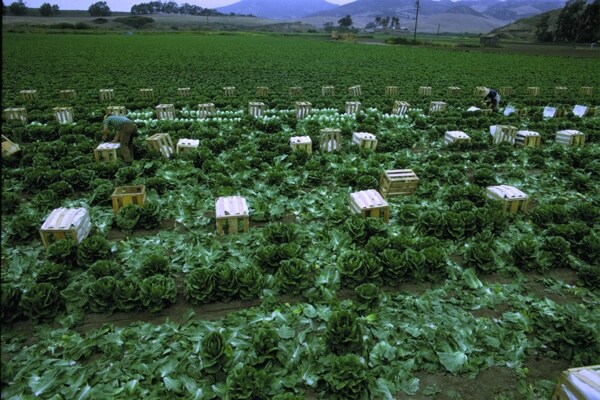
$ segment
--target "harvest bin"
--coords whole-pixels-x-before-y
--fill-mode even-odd
[[[568,369],[561,374],[559,381],[550,400],[573,400],[571,399],[581,400],[600,399],[600,365]]]
[[[216,224],[217,232],[220,236],[226,233],[234,234],[240,232],[240,227],[243,232],[249,232],[249,212],[245,197],[239,196],[230,196],[228,197],[221,197],[217,198],[215,206],[216,214]]]
[[[501,201],[503,211],[507,211],[514,214],[520,210],[525,212],[528,202],[528,196],[518,189],[512,186],[504,185],[500,185],[498,186],[490,186],[486,188],[486,195],[489,199]]]
[[[312,154],[312,141],[310,137],[308,136],[295,136],[290,138],[290,145],[292,149],[292,151],[297,151],[295,150],[307,152],[305,153],[309,154]]]
[[[372,189],[351,193],[349,197],[351,213],[359,214],[364,218],[370,217],[377,218],[382,218],[386,224],[389,220],[389,205],[383,198],[380,193],[375,190]]]
[[[88,211],[84,208],[59,208],[53,210],[44,223],[39,231],[43,245],[47,247],[56,240],[69,239],[77,244],[87,237],[91,229],[91,220]]]
[[[143,207],[146,197],[145,185],[136,185],[134,186],[121,186],[117,187],[111,196],[112,201],[112,205],[114,213],[117,214],[120,209],[128,205],[133,204],[138,206]]]
[[[7,138],[6,136],[2,135],[2,158],[7,158],[19,152],[20,151],[20,147]]]
[[[384,198],[389,197],[403,195],[411,195],[417,188],[419,184],[419,179],[412,169],[401,169],[399,170],[387,170],[382,173],[380,180],[380,187],[379,191]]]

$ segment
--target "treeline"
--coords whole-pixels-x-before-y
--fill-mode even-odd
[[[553,28],[551,21],[551,13],[546,13],[539,22],[536,27],[536,40],[543,42],[554,42],[558,41],[581,42],[589,43],[600,41],[600,0],[595,0],[589,3],[585,0],[569,0],[559,13],[556,24]]]
[[[153,2],[136,4],[131,7],[131,14],[137,15],[158,14],[179,14],[188,15],[211,16],[237,15],[233,13],[227,14],[221,13],[213,9],[205,8],[195,5],[191,5],[187,3],[180,5],[173,1],[164,2],[158,1],[151,1]]]

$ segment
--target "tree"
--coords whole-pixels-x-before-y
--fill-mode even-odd
[[[346,15],[345,17],[341,18],[338,22],[340,28],[344,29],[348,29],[354,24],[350,15]]]
[[[383,18],[382,17],[381,24],[383,26],[384,30],[387,29],[390,22],[390,18],[391,17],[387,16]]]
[[[568,0],[566,4],[560,12],[558,17],[557,30],[557,34],[558,38],[570,41],[577,42],[583,21],[583,16],[586,5],[586,0]]]
[[[27,15],[27,7],[23,0],[19,0],[16,2],[14,2],[10,4],[9,9],[10,13],[17,16],[22,16]]]
[[[546,13],[548,14],[542,15],[540,20],[536,26],[536,30],[535,35],[537,40],[541,42],[547,42],[552,41],[553,37],[552,31],[549,28],[549,24],[550,14]]]
[[[45,17],[50,16],[55,16],[59,14],[59,9],[58,5],[49,5],[51,4],[46,2],[41,5],[39,11],[40,11],[40,15]]]
[[[596,0],[592,3],[587,5],[582,15],[583,23],[582,31],[580,37],[580,41],[591,42],[595,42],[600,41],[600,0]]]
[[[382,19],[381,16],[376,16],[375,19],[376,28],[378,28],[381,24]]]
[[[89,7],[88,12],[90,16],[97,17],[111,16],[111,11],[109,7],[106,2],[107,1],[100,1],[102,2],[97,2],[93,4]]]
[[[391,22],[391,28],[394,29],[400,29],[400,20],[398,16],[393,16]]]

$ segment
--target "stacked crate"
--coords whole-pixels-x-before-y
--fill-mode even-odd
[[[215,112],[215,107],[214,103],[205,103],[201,104],[198,104],[198,117],[201,118],[206,118],[206,117],[214,114]]]
[[[112,100],[114,97],[114,90],[112,89],[100,89],[99,92],[99,97],[100,101],[105,101]]]
[[[27,123],[27,112],[26,108],[8,108],[4,110],[4,116],[7,121],[19,121],[23,123]]]
[[[191,96],[191,88],[189,87],[186,87],[182,88],[178,88],[178,94],[182,97],[187,98]]]
[[[461,131],[445,131],[444,141],[446,145],[453,143],[470,143],[471,139],[467,134]]]
[[[143,99],[153,99],[154,97],[154,93],[153,89],[149,88],[141,88],[139,94],[140,92],[140,98]]]
[[[155,109],[156,115],[158,120],[170,120],[175,119],[175,109],[173,104],[159,104]]]
[[[357,145],[362,148],[367,148],[375,150],[377,145],[377,140],[374,134],[364,132],[354,132],[352,138],[353,143]]]
[[[21,90],[20,93],[21,99],[25,101],[34,101],[39,99],[39,97],[37,91],[38,90]]]
[[[269,94],[269,89],[268,87],[260,86],[256,88],[256,95],[260,97],[268,96]]]
[[[229,87],[223,87],[223,95],[226,97],[234,97],[236,88],[232,86],[227,86]]]
[[[411,106],[408,102],[402,101],[395,101],[392,111],[393,114],[400,115],[404,115],[409,111]]]
[[[412,169],[401,169],[399,170],[387,170],[382,173],[380,180],[380,184],[379,191],[383,198],[404,195],[411,195],[417,188],[419,184],[419,179]]]
[[[429,113],[430,115],[436,112],[446,112],[447,110],[447,104],[446,102],[438,101],[432,101],[431,103],[430,101]]]
[[[178,140],[176,147],[176,152],[179,153],[183,153],[191,151],[196,149],[199,147],[200,141],[199,139],[192,139],[182,138]]]
[[[372,189],[351,193],[349,197],[350,209],[353,214],[359,214],[364,218],[370,217],[377,218],[382,218],[386,224],[389,220],[389,205],[377,190]]]
[[[341,147],[341,130],[333,128],[325,128],[320,130],[320,147],[321,151],[325,151],[329,152],[339,150]]]
[[[311,111],[312,109],[312,104],[309,102],[302,101],[304,102],[296,102],[295,104],[295,108],[296,118],[299,119],[303,119],[307,117]]]
[[[500,185],[498,186],[490,186],[486,188],[486,196],[490,199],[500,201],[502,202],[502,209],[511,213],[515,213],[519,211],[526,211],[528,202],[528,196],[518,189],[512,186],[504,185]]]
[[[516,127],[508,125],[492,125],[489,129],[491,134],[493,138],[493,143],[496,144],[504,142],[508,142],[514,145],[516,140],[517,134],[518,129]]]
[[[128,205],[136,205],[142,208],[145,203],[146,197],[146,191],[144,185],[136,185],[132,186],[122,186],[116,187],[111,197],[113,210],[115,214],[118,214],[119,210],[124,207]]]
[[[73,107],[55,107],[53,109],[56,118],[59,123],[73,123],[74,117]]]
[[[91,229],[91,220],[88,211],[84,208],[59,208],[53,210],[43,224],[39,231],[43,245],[47,248],[51,244],[56,241],[66,239],[71,241],[77,244],[87,237]]]
[[[292,151],[303,151],[310,155],[312,152],[312,139],[308,136],[295,136],[290,138],[290,144]]]
[[[265,108],[265,104],[262,102],[249,102],[248,109],[248,113],[254,117],[259,117],[263,115],[264,113]]]
[[[173,143],[168,133],[157,133],[147,138],[147,145],[150,150],[158,151],[167,159],[171,158],[174,153],[174,148]]]
[[[579,131],[575,130],[563,130],[557,132],[556,136],[555,141],[560,144],[571,147],[579,147],[584,146],[585,142],[585,134]]]
[[[126,116],[127,114],[126,108],[123,106],[110,106],[106,108],[106,113],[110,115],[122,116]]]
[[[113,162],[117,160],[117,151],[120,147],[120,143],[100,143],[94,151],[94,158],[96,162]]]
[[[226,233],[233,234],[240,232],[240,225],[243,232],[249,232],[249,211],[245,197],[237,196],[229,196],[227,197],[219,197],[216,201],[215,207],[216,213],[216,227],[218,235],[222,235]]]
[[[345,108],[346,114],[355,114],[361,111],[361,102],[357,101],[351,101],[345,103]]]
[[[541,144],[541,136],[539,133],[531,131],[519,130],[517,133],[515,141],[515,145],[525,147],[539,147]]]

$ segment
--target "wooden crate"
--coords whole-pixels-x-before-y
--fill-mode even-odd
[[[539,133],[531,131],[519,130],[517,133],[515,141],[515,145],[525,147],[539,147],[541,144],[541,136]]]
[[[351,213],[359,214],[364,218],[370,217],[377,218],[382,218],[386,224],[389,220],[389,204],[386,202],[378,191],[373,189],[351,193],[349,197]]]
[[[333,128],[325,128],[320,130],[320,147],[321,151],[325,151],[329,152],[339,150],[341,147],[341,130]]]
[[[361,96],[362,94],[362,89],[360,85],[356,85],[348,88],[348,91],[351,96]]]
[[[76,91],[71,89],[67,89],[65,90],[60,90],[59,93],[59,97],[62,99],[75,99],[77,98]]]
[[[4,110],[4,118],[8,121],[19,121],[23,123],[27,123],[27,112],[26,108],[8,108]]]
[[[106,110],[106,113],[110,115],[122,116],[126,116],[127,115],[127,111],[125,106],[108,106]]]
[[[303,119],[307,117],[311,111],[312,109],[312,103],[303,101],[304,102],[296,102],[295,104],[295,108],[296,118],[299,119]]]
[[[179,96],[186,98],[190,97],[191,95],[191,88],[189,87],[184,87],[182,88],[178,88],[178,92]]]
[[[446,112],[447,110],[447,104],[446,102],[438,101],[432,101],[431,103],[430,101],[429,113],[430,115],[436,112]]]
[[[354,132],[352,138],[352,142],[362,148],[369,148],[375,150],[377,146],[377,141],[376,136],[370,133],[364,132]]]
[[[346,114],[355,114],[361,111],[361,102],[355,101],[345,102],[345,108]]]
[[[486,96],[486,94],[487,88],[484,86],[477,86],[474,90],[474,95],[482,97]]]
[[[559,378],[557,385],[552,395],[551,400],[583,400],[600,399],[600,365],[589,366],[569,369],[563,372]]]
[[[581,87],[579,93],[582,95],[587,95],[591,96],[593,92],[593,87]]]
[[[96,162],[113,162],[118,160],[117,151],[120,147],[120,143],[112,143],[103,143],[99,144],[95,150],[94,148],[94,158]]]
[[[557,132],[555,139],[556,143],[571,147],[580,147],[584,146],[585,142],[585,134],[579,131],[575,130],[563,130]]]
[[[112,100],[114,97],[114,90],[112,89],[100,89],[99,92],[99,97],[100,101],[105,101]]]
[[[263,115],[264,115],[265,108],[265,104],[262,102],[249,102],[248,105],[248,113],[254,117],[259,117]]]
[[[178,153],[182,153],[191,151],[198,148],[200,143],[200,139],[192,139],[182,138],[178,140],[176,147],[176,152]]]
[[[74,117],[73,107],[54,107],[53,110],[56,118],[59,123],[73,123]]]
[[[502,209],[507,212],[514,213],[518,212],[519,210],[526,211],[528,200],[528,196],[518,189],[512,186],[504,185],[497,186],[490,186],[486,188],[486,197],[493,200],[497,200],[502,202]]]
[[[37,91],[38,90],[21,90],[20,93],[21,99],[25,101],[34,101],[39,99],[39,97]]]
[[[496,144],[506,142],[510,143],[514,145],[515,144],[518,128],[510,125],[493,125],[489,127],[490,134],[493,138],[493,143]]]
[[[455,86],[451,86],[447,88],[448,92],[448,94],[452,96],[456,96],[460,95],[462,90],[460,87]]]
[[[91,229],[91,220],[88,211],[84,208],[57,208],[52,211],[43,224],[39,231],[43,245],[47,248],[51,244],[56,241],[65,239],[70,240],[75,244],[79,243],[88,236]]]
[[[198,117],[201,118],[205,118],[208,116],[215,114],[215,107],[214,103],[204,103],[202,104],[198,104]]]
[[[269,94],[269,89],[268,87],[260,86],[256,88],[256,95],[260,97],[268,96]]]
[[[419,185],[419,179],[412,169],[401,169],[399,170],[385,170],[382,174],[380,180],[380,186],[379,191],[384,198],[402,195],[412,195]]]
[[[554,91],[556,96],[563,96],[567,94],[568,88],[563,86],[556,86]]]
[[[139,90],[140,96],[140,98],[143,99],[154,99],[154,92],[152,88],[143,88]]]
[[[335,87],[333,86],[323,86],[322,89],[322,95],[325,96],[335,96]]]
[[[505,116],[509,116],[514,113],[515,114],[519,117],[523,117],[527,115],[528,111],[526,108],[516,108],[511,105],[509,105],[505,107],[503,114]]]
[[[527,87],[526,92],[527,90],[527,95],[532,96],[538,96],[540,91],[539,87]]]
[[[424,96],[430,96],[432,93],[432,88],[429,86],[420,86],[419,89],[419,95]]]
[[[155,112],[158,120],[170,120],[175,119],[175,109],[173,104],[160,104],[155,108]]]
[[[19,152],[20,152],[20,147],[9,139],[6,136],[2,135],[2,153],[1,151],[2,158],[7,158]]]
[[[463,143],[470,143],[471,139],[465,132],[459,131],[446,131],[445,133],[444,140],[445,144],[448,144],[456,142]]]
[[[290,138],[290,145],[292,149],[292,151],[304,151],[309,154],[312,154],[312,141],[310,137],[308,136],[295,136]]]
[[[227,197],[221,197],[217,198],[215,206],[216,214],[216,227],[218,235],[222,235],[226,233],[233,234],[238,233],[241,225],[243,232],[249,232],[249,210],[245,198],[240,196],[229,196]]]
[[[226,97],[234,97],[235,95],[236,88],[232,86],[227,86],[229,87],[223,87],[223,95]]]
[[[501,96],[506,97],[511,96],[513,93],[513,87],[509,86],[502,86],[504,87],[500,87],[499,92]]]
[[[394,106],[393,104],[392,114],[400,115],[404,115],[409,111],[411,106],[408,102],[402,101],[395,101]]]
[[[167,160],[173,156],[175,148],[174,149],[173,143],[168,133],[157,133],[146,139],[148,148],[151,150],[159,151]]]
[[[146,192],[145,185],[136,185],[134,186],[122,186],[116,187],[114,191],[111,196],[113,210],[116,215],[120,209],[126,206],[132,204],[143,208],[146,198]]]
[[[295,86],[293,87],[289,87],[289,94],[292,96],[298,96],[303,94],[303,90],[302,87]]]
[[[387,86],[386,85],[384,94],[387,96],[395,96],[399,95],[399,87],[397,86]]]

